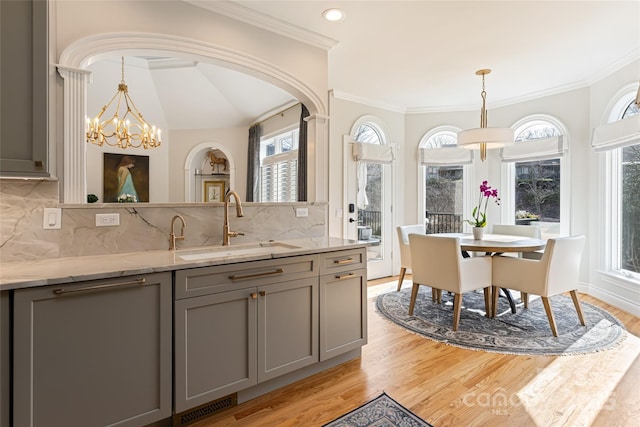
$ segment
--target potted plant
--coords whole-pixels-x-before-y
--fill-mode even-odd
[[[488,185],[488,181],[484,180],[480,186],[480,193],[478,205],[473,208],[472,215],[472,219],[464,221],[473,226],[473,231],[474,239],[478,240],[482,239],[487,222],[486,215],[486,211],[489,199],[494,198],[497,205],[501,204],[498,195],[498,190]],[[483,200],[484,202],[484,208],[483,205]]]

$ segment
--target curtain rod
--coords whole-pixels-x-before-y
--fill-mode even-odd
[[[251,126],[255,125],[256,124],[260,124],[275,117],[279,115],[284,115],[284,113],[288,111],[301,105],[301,103],[299,102],[295,104],[290,106],[279,112],[273,114],[264,119],[254,122]]]

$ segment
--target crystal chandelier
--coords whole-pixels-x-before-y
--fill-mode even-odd
[[[123,149],[144,147],[144,149],[155,148],[161,146],[161,130],[147,123],[133,102],[128,93],[128,89],[124,79],[124,57],[122,57],[122,78],[116,93],[93,120],[87,118],[87,141],[100,146],[106,143],[109,146],[118,147]],[[109,109],[117,98],[114,114],[110,118],[103,121],[102,116]]]
[[[481,94],[482,100],[482,104],[480,124],[480,128],[471,129],[462,131],[457,134],[457,145],[463,148],[471,149],[480,148],[480,157],[483,162],[486,158],[487,149],[499,148],[514,143],[514,131],[510,128],[503,128],[487,127],[486,95],[485,86],[485,75],[490,73],[491,69],[481,69],[475,73],[482,76],[482,90]]]

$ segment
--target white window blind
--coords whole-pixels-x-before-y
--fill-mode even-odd
[[[420,163],[423,165],[460,165],[471,164],[473,160],[473,151],[457,147],[444,147],[440,148],[419,148]]]
[[[266,202],[293,202],[297,200],[297,149],[280,154],[271,156],[264,158],[260,169],[261,195],[261,201]]]
[[[396,159],[395,146],[391,144],[384,145],[358,142],[353,142],[353,156],[356,161],[364,161],[370,163],[390,164]]]
[[[559,135],[546,138],[532,139],[527,141],[517,142],[501,149],[501,157],[503,162],[531,161],[538,160],[546,160],[561,157],[566,153],[567,149],[563,136]]]
[[[597,151],[605,151],[628,146],[640,143],[640,115],[635,115],[599,127],[594,129],[592,140],[592,147]]]

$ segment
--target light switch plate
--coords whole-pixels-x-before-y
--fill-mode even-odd
[[[44,208],[43,219],[43,229],[61,229],[61,208]]]
[[[296,217],[308,217],[308,208],[296,208]]]

